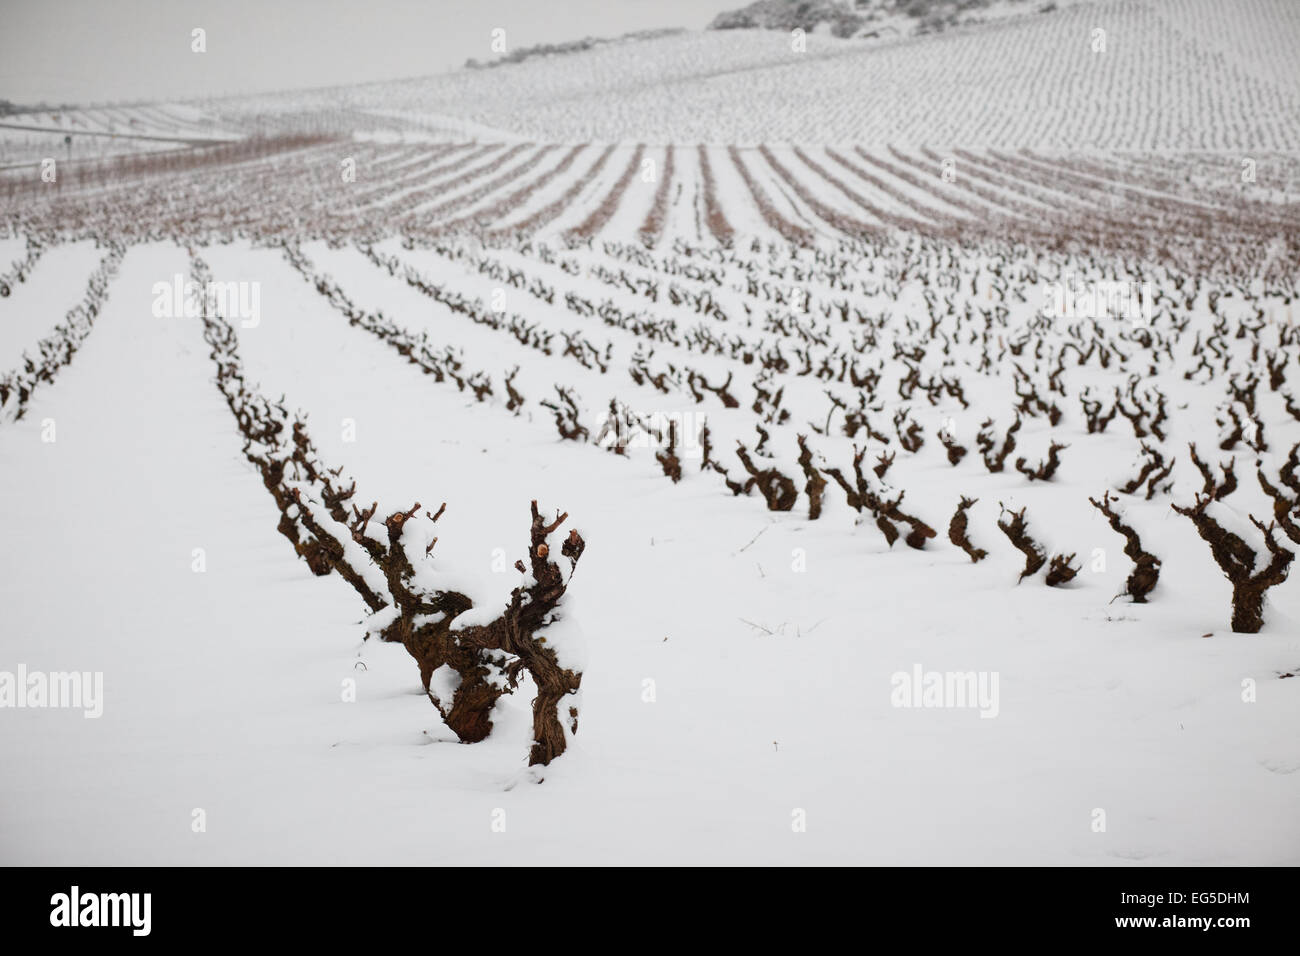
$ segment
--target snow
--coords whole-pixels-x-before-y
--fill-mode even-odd
[[[25,280],[12,286],[8,297],[0,299],[0,369],[6,370],[21,365],[24,352],[36,357],[40,340],[46,337],[74,306],[81,302],[86,293],[86,279],[105,254],[106,250],[95,250],[93,242],[79,242],[60,245],[45,252]],[[6,271],[10,261],[0,257]]]
[[[929,513],[958,492],[977,495],[971,534],[994,554],[976,567],[952,549],[892,550],[841,506],[817,522],[766,512],[758,498],[730,499],[714,480],[693,474],[674,487],[641,458],[624,460],[590,446],[562,446],[544,423],[502,414],[428,378],[328,308],[275,252],[235,245],[204,250],[216,278],[259,276],[264,320],[238,334],[250,381],[306,410],[324,461],[345,465],[364,496],[398,507],[448,501],[430,566],[478,598],[484,616],[501,606],[519,575],[492,571],[495,548],[520,557],[527,547],[528,501],[566,509],[588,543],[562,622],[544,632],[566,662],[586,643],[580,731],[553,766],[526,772],[529,690],[503,700],[493,736],[477,746],[455,745],[422,691],[414,663],[401,647],[362,640],[364,608],[337,578],[314,579],[275,531],[275,515],[215,389],[197,321],[150,317],[151,282],[186,269],[182,251],[162,245],[130,250],[86,348],[22,421],[0,432],[0,487],[10,539],[0,571],[7,611],[3,659],[42,668],[105,672],[104,717],[32,710],[2,714],[0,750],[20,771],[0,780],[0,856],[12,862],[508,864],[562,855],[570,863],[1296,863],[1300,682],[1275,679],[1279,664],[1296,658],[1297,592],[1275,589],[1263,634],[1227,632],[1227,589],[1188,523],[1157,502],[1126,505],[1165,562],[1157,602],[1110,603],[1128,571],[1116,539],[1089,508],[1056,508],[1051,487],[918,461],[936,482],[915,505]],[[1049,547],[1107,548],[1108,567],[1067,590],[1013,584],[1021,558],[993,536],[998,498],[1027,512]],[[967,709],[892,708],[890,676],[914,668],[999,674],[999,716],[990,721]],[[329,265],[355,299],[411,322],[429,321],[433,306],[362,261],[343,273],[343,251]],[[1118,428],[1068,464],[1080,497],[1131,471]],[[444,317],[436,334],[470,349],[479,327]],[[69,555],[68,575],[21,555]],[[1028,423],[1021,438],[1032,460],[1047,439]],[[39,421],[58,420],[58,443],[41,445]],[[1108,833],[1090,831],[1092,809],[1107,809]],[[193,808],[207,810],[207,833],[190,831]],[[1242,703],[1242,680],[1258,681],[1258,700]],[[794,810],[807,811],[807,833],[791,832]],[[342,441],[341,419],[356,420],[356,442]],[[202,547],[208,570],[192,572],[192,549]],[[495,809],[506,810],[507,832],[491,831]],[[356,681],[356,703],[342,702],[343,681]],[[480,350],[478,358],[511,365],[516,358]]]

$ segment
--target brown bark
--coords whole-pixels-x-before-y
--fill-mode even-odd
[[[1257,554],[1239,536],[1225,529],[1207,513],[1207,507],[1215,499],[1205,494],[1199,494],[1191,507],[1172,506],[1175,511],[1191,519],[1198,533],[1210,546],[1213,558],[1233,586],[1232,630],[1239,633],[1257,633],[1263,626],[1263,607],[1266,590],[1285,581],[1294,553],[1277,544],[1273,534],[1275,524],[1264,525],[1251,515],[1250,520],[1264,535],[1264,543],[1270,555],[1269,564],[1256,572]]]
[[[1111,528],[1124,537],[1126,542],[1124,552],[1134,563],[1134,568],[1127,580],[1124,593],[1132,597],[1134,603],[1146,603],[1146,597],[1155,587],[1158,581],[1161,563],[1157,557],[1143,549],[1138,533],[1131,526],[1124,524],[1121,516],[1113,510],[1112,504],[1118,499],[1103,492],[1101,503],[1089,497],[1089,502],[1106,517]]]
[[[963,496],[950,522],[948,532],[949,540],[963,550],[971,559],[972,563],[977,563],[988,555],[984,549],[975,548],[969,539],[967,532],[968,520],[967,512],[978,500]]]
[[[1020,580],[1037,572],[1046,562],[1046,555],[1042,548],[1028,535],[1024,507],[1018,512],[1009,511],[999,503],[1003,513],[1011,517],[1005,521],[999,516],[998,526],[1017,549],[1025,555],[1026,562],[1020,576]]]

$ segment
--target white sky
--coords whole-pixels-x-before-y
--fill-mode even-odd
[[[702,28],[720,11],[744,6],[748,0],[335,0],[0,0],[0,98],[24,104],[39,101],[77,103],[185,98],[342,84],[429,74],[460,66],[467,58],[490,59],[490,30],[504,27],[509,48],[660,27]],[[207,53],[191,53],[191,31],[197,26],[207,30]]]

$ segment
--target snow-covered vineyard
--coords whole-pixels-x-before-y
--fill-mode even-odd
[[[24,770],[0,783],[0,855],[24,862],[542,862],[1292,864],[1300,860],[1300,571],[1300,139],[1273,33],[1234,27],[1207,56],[1264,104],[1259,136],[1216,123],[1205,142],[1177,130],[1119,150],[1111,127],[1080,128],[1086,148],[939,126],[941,136],[880,138],[846,121],[836,135],[654,139],[635,73],[708,60],[694,35],[549,61],[457,73],[444,100],[399,83],[386,111],[371,88],[328,112],[307,94],[155,112],[216,143],[60,160],[53,180],[22,166],[0,170],[0,491],[5,525],[1,666],[103,675],[102,717],[32,704],[1,715],[0,756]],[[555,117],[515,123],[503,106],[517,83],[574,109],[563,91],[609,59],[630,75],[587,119],[616,124],[574,141]],[[802,67],[770,61],[752,34],[708,38],[729,66],[691,89],[731,98],[739,71],[840,71],[895,47],[830,48]],[[1083,6],[998,28],[1006,49],[1093,22]],[[899,44],[956,64],[979,39],[978,31]],[[1147,3],[1109,3],[1122,31],[1168,28]],[[1205,51],[1190,32],[1160,47],[1162,68],[1176,72]],[[1178,0],[1180,24],[1213,20],[1211,5]],[[1298,28],[1291,9],[1257,2],[1258,15]]]
[[[0,189],[25,206],[24,229],[37,240],[43,232],[91,236],[108,233],[160,239],[191,231],[218,239],[309,235],[343,239],[378,239],[395,233],[422,238],[465,235],[479,240],[546,239],[600,246],[605,241],[671,248],[674,243],[790,242],[800,246],[902,230],[944,237],[1016,237],[1050,247],[1070,243],[1148,253],[1184,244],[1283,238],[1300,224],[1295,207],[1300,190],[1300,161],[1292,154],[1253,154],[1245,167],[1237,154],[1086,154],[1030,150],[765,146],[755,147],[537,144],[476,141],[386,145],[303,134],[224,145],[199,154],[122,159],[70,169],[54,184],[33,183],[29,170],[0,176]]]

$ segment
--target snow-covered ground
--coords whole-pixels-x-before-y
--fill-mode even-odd
[[[1055,508],[1063,491],[932,459],[906,463],[926,484],[913,503],[936,523],[960,494],[979,495],[970,535],[993,555],[974,567],[956,548],[892,549],[838,500],[818,522],[731,495],[689,462],[683,483],[669,484],[645,454],[625,457],[559,440],[539,407],[518,418],[431,379],[327,306],[276,252],[237,245],[203,250],[216,278],[261,281],[261,322],[238,333],[249,382],[305,411],[324,462],[347,466],[364,498],[394,508],[448,501],[434,560],[465,574],[484,601],[505,600],[518,575],[493,569],[525,551],[528,500],[566,510],[589,544],[564,604],[588,639],[580,733],[537,785],[527,781],[528,700],[503,698],[497,731],[481,745],[458,745],[425,699],[415,666],[401,646],[361,641],[362,605],[338,577],[313,578],[275,530],[276,515],[215,386],[198,319],[153,317],[151,285],[189,268],[183,249],[161,243],[130,249],[87,345],[19,421],[0,430],[4,666],[103,672],[103,714],[29,709],[0,712],[0,752],[11,771],[0,780],[0,858],[16,863],[880,863],[1221,864],[1298,862],[1300,682],[1278,677],[1300,663],[1300,599],[1292,582],[1271,592],[1267,629],[1253,636],[1227,630],[1227,589],[1200,540],[1163,502],[1130,508],[1166,564],[1150,605],[1112,601],[1128,571],[1116,538],[1082,499],[1129,470],[1129,458],[1079,454],[1062,469],[1078,508]],[[496,365],[514,364],[506,338],[449,315],[349,250],[308,249],[363,308],[375,308]],[[1021,560],[993,528],[998,497],[1027,506],[1050,543],[1081,552],[1086,567],[1069,590],[1015,582]],[[894,675],[916,669],[997,675],[996,708],[898,708]],[[1093,546],[1109,553],[1105,572],[1088,569]],[[1257,682],[1254,703],[1242,701],[1246,679]],[[537,360],[542,379],[558,360]]]

